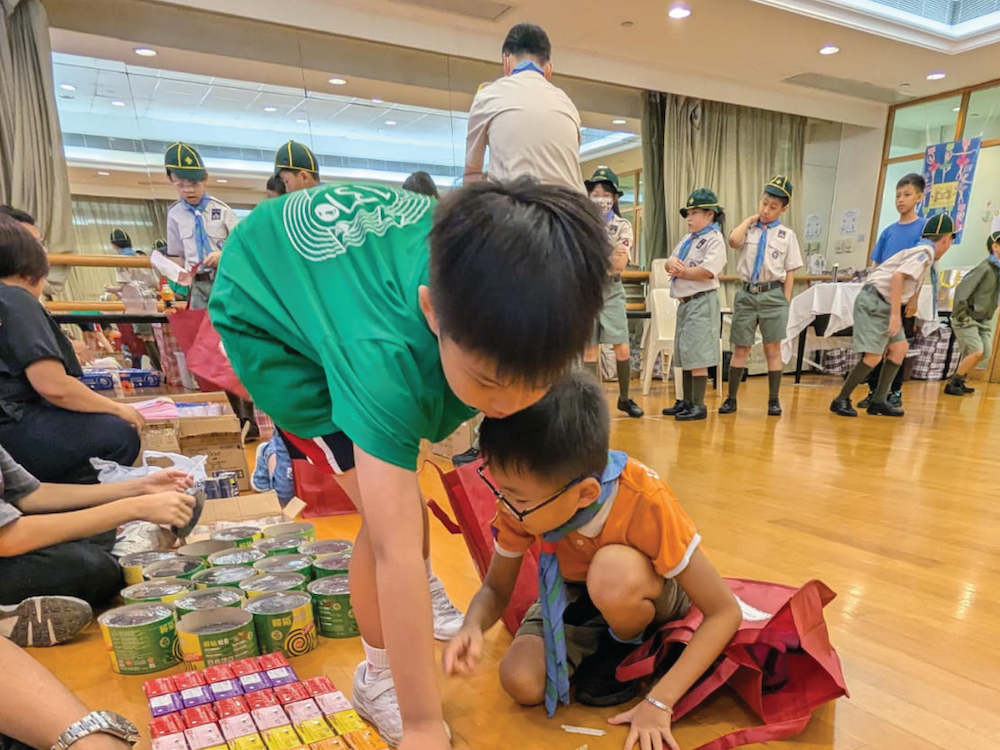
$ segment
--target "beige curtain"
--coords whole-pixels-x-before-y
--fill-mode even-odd
[[[74,196],[72,202],[72,222],[78,251],[85,254],[114,253],[109,241],[112,230],[117,227],[124,229],[132,239],[134,247],[149,254],[155,240],[166,238],[165,217],[168,203],[152,200],[137,200],[82,196]],[[96,268],[74,267],[68,277],[64,295],[65,299],[82,300],[97,300],[103,292],[105,285],[115,283],[115,272],[114,268]]]
[[[666,104],[664,170],[668,241],[672,248],[686,232],[686,225],[678,212],[692,190],[706,186],[716,192],[725,210],[727,232],[748,216],[756,213],[763,187],[776,173],[789,176],[796,190],[801,189],[807,118],[799,116],[668,94]],[[783,221],[802,236],[800,202],[793,198]],[[736,260],[731,253],[725,274],[735,273]]]
[[[52,252],[74,252],[76,248],[71,223],[70,192],[55,99],[47,14],[40,0],[0,0],[0,203],[9,204],[34,215]],[[63,285],[68,269],[56,268],[50,276],[50,282],[56,291]]]
[[[645,182],[643,221],[643,240],[639,262],[641,267],[648,268],[651,259],[667,257],[671,249],[667,237],[668,220],[664,214],[665,199],[664,176],[665,157],[664,152],[664,132],[666,105],[669,95],[661,92],[643,91],[642,135],[643,171]]]

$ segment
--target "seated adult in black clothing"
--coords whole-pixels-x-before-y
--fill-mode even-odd
[[[0,606],[0,633],[23,645],[44,645],[70,637],[67,623],[52,621],[34,622],[34,641],[25,641],[31,631],[10,622],[12,618],[35,618],[37,612],[58,617],[66,608],[18,607],[28,597],[77,597],[93,605],[104,605],[117,596],[123,584],[120,566],[111,554],[118,526],[138,519],[159,524],[182,527],[190,520],[195,499],[184,491],[193,483],[183,471],[163,470],[144,478],[117,483],[87,486],[41,483],[23,468],[0,445]]]
[[[138,456],[143,418],[132,406],[115,402],[86,388],[77,378],[82,372],[71,343],[38,300],[48,272],[47,257],[41,244],[15,220],[0,214],[0,441],[16,460],[42,481],[93,483],[98,478],[88,459],[95,456],[130,466]]]

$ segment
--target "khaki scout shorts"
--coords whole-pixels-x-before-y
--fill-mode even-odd
[[[596,652],[603,636],[609,629],[608,623],[592,603],[583,583],[566,582],[566,593],[569,604],[564,617],[564,627],[566,639],[568,670],[571,678],[584,659]],[[690,600],[675,579],[665,579],[664,587],[659,597],[654,601],[655,613],[651,625],[656,627],[684,616],[690,607]],[[515,636],[530,635],[544,638],[544,629],[540,603],[536,600],[526,613]]]
[[[785,297],[783,288],[779,286],[759,294],[753,294],[743,289],[738,290],[734,298],[730,341],[733,346],[754,346],[757,326],[761,331],[763,341],[767,343],[780,342],[786,338],[789,303]]]
[[[604,296],[604,305],[600,313],[591,342],[593,344],[609,344],[613,345],[629,343],[629,337],[626,307],[626,295],[623,284],[620,280],[611,280]]]
[[[992,348],[992,330],[989,321],[978,321],[969,317],[965,317],[960,320],[953,320],[952,325],[956,338],[959,344],[962,358],[979,351],[989,358]]]
[[[694,370],[718,365],[720,354],[720,307],[717,289],[680,303],[677,312],[673,366],[688,370]]]
[[[858,295],[854,305],[853,350],[858,353],[883,354],[889,344],[905,340],[906,336],[902,326],[891,338],[888,331],[891,306],[871,288],[866,285]]]

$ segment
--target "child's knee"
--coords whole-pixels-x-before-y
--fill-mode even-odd
[[[656,594],[652,590],[657,577],[649,559],[636,549],[623,545],[609,545],[598,550],[591,563],[587,578],[587,589],[592,600],[599,610],[605,611],[609,609],[629,606],[640,600],[648,599]]]
[[[540,654],[540,660],[533,660],[526,658],[527,654],[522,650],[512,647],[499,664],[499,675],[501,684],[506,693],[521,706],[535,706],[544,702],[545,678],[544,645]]]

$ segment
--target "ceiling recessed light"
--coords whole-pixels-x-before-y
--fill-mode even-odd
[[[385,119],[384,124],[388,126],[393,126],[397,124],[397,121],[393,120],[386,120]]]
[[[143,47],[138,47],[133,50],[136,55],[146,57],[153,57],[157,55],[157,51],[149,47],[141,46]]]
[[[677,20],[685,19],[691,15],[691,9],[684,5],[679,4],[674,6],[669,10],[668,15],[671,18]]]
[[[936,71],[931,73],[926,76],[926,80],[931,81],[936,81],[944,79],[946,77],[946,73],[942,71]]]
[[[276,112],[277,108],[273,106],[265,106],[264,108],[263,106],[263,111],[270,113]]]
[[[623,125],[627,124],[627,119],[621,118],[616,118],[612,120],[612,124],[617,125]]]
[[[621,27],[626,28],[630,28],[634,25],[634,21],[627,20],[622,22],[621,23]]]
[[[218,180],[217,178],[217,183],[224,184],[228,183],[228,179],[219,178]]]
[[[376,104],[383,104],[384,100],[381,98],[379,98],[375,97],[377,98],[372,98],[371,101]]]
[[[118,107],[123,107],[127,106],[125,101],[118,100],[115,100],[111,101],[111,106]]]
[[[110,172],[104,171],[98,171],[96,175],[105,177],[110,176]]]
[[[339,77],[332,77],[328,79],[328,83],[335,86],[341,86],[347,84],[347,80],[343,78]]]
[[[910,88],[911,84],[907,82],[904,82],[899,84],[899,88]]]
[[[308,120],[304,118],[299,118],[295,121],[299,124],[307,124]]]
[[[69,84],[63,83],[65,84],[60,84],[59,88],[65,91],[77,91],[76,86]]]
[[[836,54],[840,52],[840,48],[838,46],[831,44],[827,44],[819,49],[819,54],[827,56]]]

